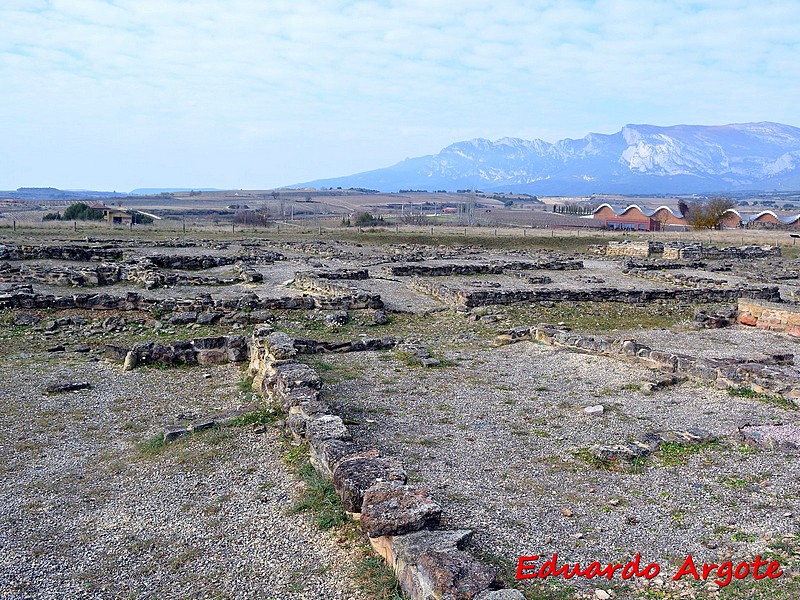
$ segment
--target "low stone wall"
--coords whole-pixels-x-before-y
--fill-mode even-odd
[[[691,303],[717,303],[732,302],[741,297],[780,301],[780,295],[778,286],[727,288],[674,288],[639,290],[608,288],[582,289],[544,289],[522,290],[484,289],[471,290],[454,288],[450,285],[428,280],[416,280],[411,283],[412,287],[429,294],[459,310],[467,310],[474,307],[492,305],[504,305],[525,302],[556,302],[571,301],[575,302],[596,301],[634,303],[646,303],[668,301]]]
[[[169,255],[148,255],[146,258],[159,268],[181,270],[201,270],[240,263],[244,261],[253,260],[253,257],[237,255],[202,255],[180,254],[171,254]],[[268,264],[285,259],[285,256],[277,252],[260,250],[257,257],[258,262]]]
[[[116,246],[108,245],[91,246],[87,245],[28,245],[2,244],[0,248],[0,260],[17,260],[50,259],[85,262],[98,261],[121,260],[124,252]]]
[[[349,310],[369,308],[376,308],[375,304],[383,305],[379,295],[358,296],[322,297],[307,295],[296,297],[264,298],[252,293],[233,298],[214,298],[210,295],[205,295],[194,298],[173,298],[161,299],[142,296],[131,291],[124,296],[116,296],[104,293],[61,296],[35,293],[29,288],[24,290],[15,290],[0,293],[0,308],[45,309],[57,309],[116,310],[123,311],[138,310],[168,313],[177,312],[216,312],[224,314],[245,310],[288,310],[320,308],[330,310]]]
[[[738,322],[743,325],[754,326],[758,328],[772,331],[783,332],[796,337],[800,337],[800,305],[780,304],[741,298],[738,302]]]
[[[32,265],[26,264],[14,265],[4,262],[0,267],[0,282],[11,283],[39,283],[50,285],[81,287],[111,285],[120,281],[123,272],[121,266],[116,263],[103,263],[81,267]]]
[[[625,240],[621,241],[609,241],[605,249],[605,255],[610,256],[625,256],[648,257],[653,253],[663,251],[663,244],[649,241],[640,241]]]
[[[369,308],[376,309],[383,308],[384,305],[380,295],[367,293],[350,286],[345,285],[332,280],[321,277],[317,274],[312,272],[297,272],[295,276],[294,283],[295,287],[304,290],[321,293],[330,297],[334,303],[339,298],[350,298],[354,308]],[[324,302],[324,298],[318,301]]]
[[[687,274],[687,273],[663,271],[644,269],[626,269],[622,270],[625,274],[657,282],[676,286],[696,288],[725,287],[729,286],[729,282],[724,280]]]
[[[783,396],[791,399],[800,406],[800,378],[793,367],[794,356],[790,354],[774,354],[759,362],[728,359],[701,358],[683,354],[658,351],[629,338],[606,338],[586,336],[548,324],[539,324],[532,327],[520,327],[500,333],[499,342],[512,343],[524,339],[538,341],[549,345],[568,348],[589,354],[602,355],[628,360],[659,371],[716,383],[730,387],[746,387],[757,392]],[[783,367],[792,364],[791,368]]]
[[[318,277],[323,279],[344,280],[364,280],[370,278],[367,269],[347,269],[343,268],[341,269],[333,269],[317,271],[315,273]]]
[[[138,343],[131,348],[110,344],[105,345],[105,358],[115,362],[123,362],[127,371],[141,365],[157,364],[162,366],[219,364],[230,362],[242,362],[251,360],[251,345],[253,340],[262,339],[260,334],[252,338],[242,335],[227,335],[192,339],[164,344],[157,341],[150,341]],[[340,353],[373,350],[385,350],[394,348],[398,342],[393,337],[369,338],[341,341],[329,341],[305,339],[294,339],[282,333],[273,333],[271,339],[278,339],[294,349],[294,354],[315,354],[329,352]],[[272,327],[266,326],[259,330],[272,332]]]
[[[679,242],[669,242],[665,244],[663,258],[668,259],[745,259],[743,260],[777,257],[781,256],[780,246],[748,246],[719,248],[712,246],[705,246],[699,242]]]
[[[706,267],[707,263],[702,261],[696,260],[684,262],[676,262],[673,260],[656,259],[652,260],[628,260],[623,268],[623,272],[627,272],[627,270],[643,271],[650,270],[664,270],[687,269],[702,269]]]
[[[263,336],[254,335],[251,345],[250,373],[253,377],[254,388],[278,405],[287,413],[286,425],[294,436],[308,442],[311,462],[316,471],[331,481],[346,510],[357,518],[375,550],[392,566],[404,592],[414,600],[444,599],[523,600],[522,594],[515,590],[498,590],[497,569],[462,549],[472,532],[463,530],[436,530],[442,510],[426,488],[408,484],[406,471],[396,459],[382,456],[378,450],[360,448],[351,441],[351,435],[340,417],[332,414],[321,394],[322,382],[312,368],[295,360],[297,351],[292,339],[282,333],[271,333]]]
[[[444,276],[490,274],[502,274],[509,271],[544,270],[579,270],[584,268],[583,261],[564,258],[544,258],[539,260],[529,261],[507,261],[487,263],[474,263],[468,264],[458,263],[435,265],[406,264],[389,266],[385,268],[386,273],[392,276]]]
[[[239,261],[228,262],[224,264],[234,266],[238,276],[229,278],[209,277],[207,276],[165,272],[148,256],[123,266],[122,279],[139,284],[149,290],[167,286],[186,285],[210,286],[219,285],[229,285],[239,283],[251,283],[263,281],[263,275],[257,271],[251,266]],[[201,269],[205,268],[188,263],[195,269]]]

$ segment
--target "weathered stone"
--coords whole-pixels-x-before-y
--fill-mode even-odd
[[[164,442],[169,443],[183,436],[188,435],[191,431],[190,427],[178,425],[174,425],[165,427],[164,432]]]
[[[376,310],[372,315],[371,319],[368,323],[369,326],[380,326],[388,324],[389,320],[386,314],[383,310]]]
[[[318,374],[310,367],[302,363],[288,362],[275,367],[275,373],[266,381],[268,388],[274,389],[279,393],[283,394],[297,387],[308,387],[316,389],[320,389],[322,382]]]
[[[375,450],[363,451],[359,451],[358,446],[351,442],[335,439],[324,439],[322,440],[309,440],[310,457],[310,461],[316,470],[328,479],[333,479],[333,473],[338,463],[345,458],[354,457],[377,458],[380,454]]]
[[[188,311],[186,312],[178,313],[172,316],[169,322],[174,325],[183,325],[193,323],[197,321],[198,317],[198,313],[193,311]]]
[[[200,350],[206,350],[221,349],[226,347],[227,338],[223,336],[217,336],[215,337],[200,338],[194,339],[191,342],[195,349]]]
[[[796,424],[752,425],[747,424],[737,429],[737,435],[738,439],[748,444],[756,447],[794,452],[800,450],[800,427]]]
[[[16,314],[13,320],[13,325],[18,326],[30,326],[35,325],[39,323],[41,319],[33,315],[25,313]]]
[[[497,570],[458,548],[472,535],[469,531],[423,531],[391,538],[391,548],[389,552],[400,584],[405,592],[413,598],[435,598],[470,599],[487,590],[494,580]]]
[[[326,327],[331,327],[333,328],[345,325],[350,321],[350,317],[346,310],[337,310],[329,314],[324,317],[323,322]]]
[[[128,371],[133,370],[138,365],[138,361],[137,354],[132,350],[127,352],[124,361],[123,370]]]
[[[308,440],[320,440],[333,439],[348,440],[352,438],[347,428],[343,423],[341,417],[333,415],[325,415],[307,420],[305,428],[305,434]]]
[[[50,394],[61,393],[86,389],[90,389],[91,387],[90,383],[85,381],[79,382],[58,382],[49,384],[45,389],[46,394]]]
[[[282,332],[274,332],[267,335],[264,342],[267,353],[275,360],[288,360],[294,358],[297,352],[294,346],[294,339]]]
[[[406,473],[397,461],[383,458],[351,458],[340,461],[333,472],[333,483],[346,511],[355,513],[360,512],[365,491],[380,481],[398,481],[405,484],[407,479]]]
[[[415,486],[404,485],[394,482],[378,482],[364,493],[360,521],[362,526],[370,537],[405,534],[438,524],[442,508],[431,498],[428,490]]]
[[[213,428],[216,424],[215,419],[209,417],[192,422],[189,427],[192,432],[198,432]]]
[[[229,359],[227,350],[202,350],[197,353],[196,358],[197,363],[203,365],[213,365],[228,362]]]
[[[299,405],[305,402],[317,402],[319,399],[319,390],[312,388],[303,386],[291,389],[288,393],[281,395],[279,398],[282,409],[286,412],[291,412],[291,408]]]
[[[203,312],[198,315],[196,322],[202,325],[211,325],[217,323],[223,315],[218,312]]]
[[[103,347],[104,357],[109,360],[116,362],[124,362],[125,358],[129,351],[129,348],[122,347],[116,345],[108,344]]]

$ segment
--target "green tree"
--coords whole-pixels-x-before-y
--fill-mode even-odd
[[[71,205],[64,212],[62,219],[65,220],[102,220],[103,216],[102,212],[93,209],[83,202],[79,202]]]

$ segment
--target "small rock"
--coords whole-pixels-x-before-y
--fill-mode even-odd
[[[90,389],[91,385],[87,382],[83,381],[84,382],[64,382],[49,384],[44,391],[48,394],[60,393],[85,389]]]
[[[571,517],[574,515],[573,511],[566,507],[562,508],[561,512],[564,517]]]
[[[131,371],[136,367],[138,363],[138,359],[136,353],[132,351],[128,351],[126,355],[124,360],[123,371]]]
[[[346,310],[338,310],[329,314],[324,317],[323,322],[325,326],[333,328],[345,325],[350,321],[350,317]]]
[[[609,505],[614,506],[616,506],[620,504],[620,500],[616,498],[614,498],[608,501]]]
[[[609,600],[611,597],[609,593],[604,590],[600,589],[596,589],[595,592],[594,596],[599,600]]]
[[[47,348],[47,352],[61,352],[65,351],[65,349],[64,345],[60,344],[55,346]]]
[[[584,413],[592,415],[598,415],[603,414],[605,408],[601,405],[595,405],[584,408]]]
[[[371,321],[367,325],[374,326],[379,326],[388,324],[389,320],[387,316],[383,310],[377,310],[373,313]]]

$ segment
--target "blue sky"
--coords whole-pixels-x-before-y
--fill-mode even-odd
[[[506,0],[492,4],[483,0],[224,0],[1,0],[0,13],[0,189],[39,185],[124,191],[137,187],[178,187],[265,188],[379,168],[409,157],[435,153],[452,142],[479,137],[495,139],[505,136],[554,140],[593,132],[614,133],[627,123],[714,125],[767,120],[800,126],[800,1]]]

